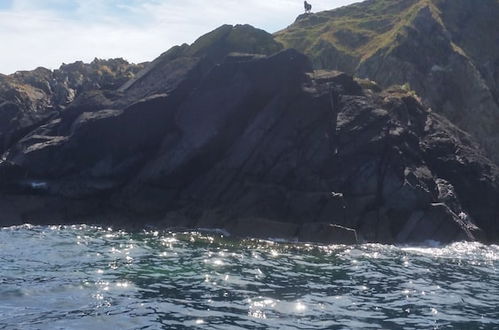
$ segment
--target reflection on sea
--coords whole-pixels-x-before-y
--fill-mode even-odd
[[[470,243],[458,243],[444,247],[400,247],[379,245],[339,246],[321,246],[279,243],[259,240],[235,240],[220,234],[151,232],[131,233],[87,226],[38,227],[25,226],[0,229],[0,328],[143,329],[221,328],[246,329],[429,329],[433,328],[492,329],[499,327],[499,273],[499,247]]]

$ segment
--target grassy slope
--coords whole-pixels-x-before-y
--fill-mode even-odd
[[[438,18],[437,9],[431,0],[370,0],[361,3],[348,6],[307,16],[303,15],[293,24],[286,29],[276,33],[274,37],[286,47],[295,48],[309,55],[318,67],[326,66],[317,58],[321,56],[320,49],[326,45],[335,49],[341,54],[354,59],[358,63],[376,53],[381,49],[396,47],[401,37],[406,33],[404,28],[409,25],[421,8],[429,6]]]
[[[204,35],[199,38],[190,46],[185,55],[193,56],[208,55],[221,55],[216,53],[239,52],[244,53],[267,54],[272,54],[280,50],[281,46],[273,38],[270,34],[262,30],[253,27],[249,25],[238,25],[234,26],[228,25],[223,25],[215,30]]]

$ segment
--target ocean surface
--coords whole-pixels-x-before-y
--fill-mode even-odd
[[[476,243],[459,243],[443,247],[403,247],[379,245],[339,246],[320,246],[253,240],[236,240],[219,233],[180,233],[154,232],[130,233],[91,226],[43,227],[25,225],[0,229],[0,329],[302,329],[499,329],[499,246],[487,246]]]

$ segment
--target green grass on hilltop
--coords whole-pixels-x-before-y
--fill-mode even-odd
[[[295,48],[309,55],[317,66],[321,67],[319,50],[327,44],[337,50],[339,55],[356,60],[358,62],[373,55],[379,50],[386,47],[393,47],[397,45],[397,40],[406,33],[403,29],[409,25],[421,9],[428,6],[432,12],[436,10],[431,0],[369,0],[364,2],[332,10],[309,15],[302,15],[296,22],[286,29],[278,32],[274,36],[284,47]]]
[[[234,26],[228,25],[223,25],[215,30],[202,36],[193,43],[187,50],[185,55],[192,56],[214,56],[221,55],[232,52],[250,53],[257,54],[272,54],[277,52],[283,48],[279,43],[275,41],[272,35],[262,30],[253,27],[249,25],[238,25]]]

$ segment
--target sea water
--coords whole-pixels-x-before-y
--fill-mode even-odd
[[[0,329],[298,329],[499,329],[499,247],[472,243],[458,243],[447,246],[420,247],[377,245],[370,244],[353,246],[322,246],[255,240],[237,240],[222,234],[193,232],[179,233],[148,231],[133,233],[89,226],[64,226],[40,227],[26,225],[0,229]]]

